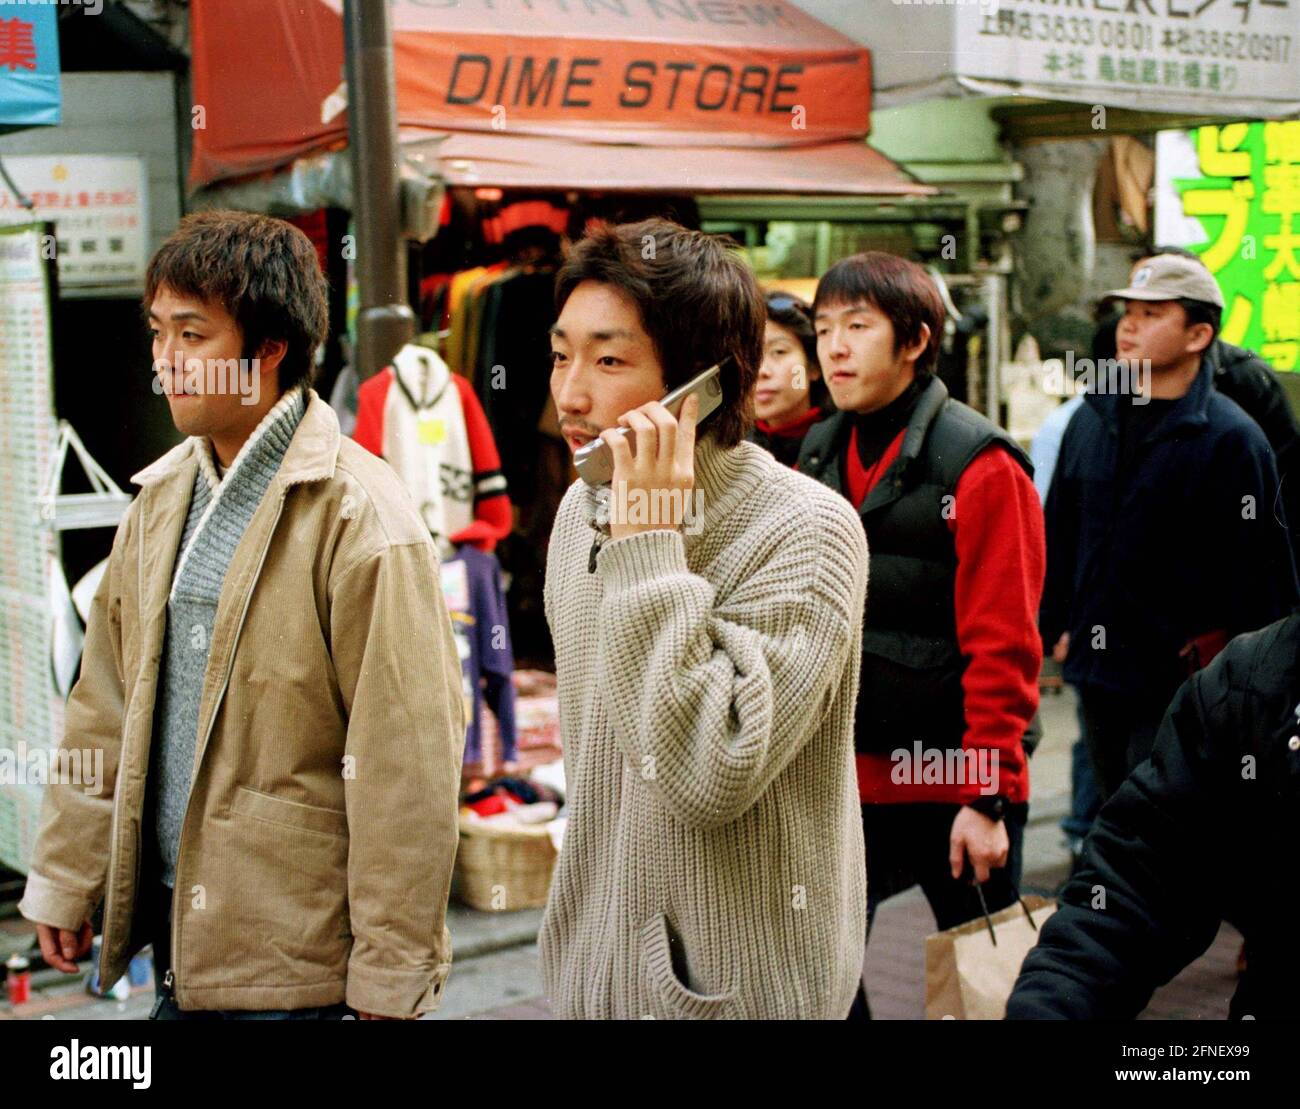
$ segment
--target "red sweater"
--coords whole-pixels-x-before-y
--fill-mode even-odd
[[[957,561],[955,580],[956,631],[960,651],[969,661],[963,677],[966,728],[963,750],[991,749],[998,753],[997,792],[1013,803],[1028,801],[1029,777],[1021,737],[1037,709],[1042,650],[1037,621],[1045,571],[1045,528],[1041,504],[1031,479],[1006,451],[995,447],[980,452],[959,478],[948,524],[954,538]],[[865,803],[968,803],[981,795],[979,783],[931,784],[895,782],[892,773],[899,764],[885,752],[857,755],[860,799]],[[847,496],[858,507],[898,455],[905,433],[901,430],[877,463],[865,470],[860,463],[854,431],[848,446],[845,471]]]
[[[500,473],[501,463],[490,425],[470,382],[453,371],[450,376],[458,392],[464,416],[476,486],[489,477]],[[449,537],[449,541],[456,544],[469,543],[482,551],[492,552],[497,542],[510,534],[512,523],[511,507],[506,489],[481,496],[475,494],[474,523]],[[352,439],[372,453],[383,457],[384,415],[388,392],[393,383],[393,371],[388,367],[361,384],[358,390],[358,412]]]

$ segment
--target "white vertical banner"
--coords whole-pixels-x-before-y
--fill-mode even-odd
[[[62,725],[63,709],[52,679],[49,580],[57,543],[52,532],[42,525],[35,504],[50,464],[56,436],[52,390],[51,323],[47,267],[52,256],[47,225],[0,227],[0,442],[4,449],[5,477],[0,483],[0,865],[25,872],[35,836],[44,776],[29,770],[45,765],[45,751]]]

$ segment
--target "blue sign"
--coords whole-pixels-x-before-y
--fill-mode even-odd
[[[61,99],[56,5],[48,0],[28,0],[24,3],[7,3],[0,1],[0,132],[30,126],[59,124],[61,116]]]

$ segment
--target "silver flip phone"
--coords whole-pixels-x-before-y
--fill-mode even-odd
[[[699,398],[697,425],[701,423],[720,406],[723,395],[720,379],[721,363],[714,365],[667,394],[661,402],[674,417],[678,416],[686,397],[694,392]],[[579,475],[588,485],[597,486],[611,483],[613,474],[613,458],[604,439],[596,439],[579,448],[574,454],[574,464]],[[627,436],[630,430],[619,426],[616,433]]]

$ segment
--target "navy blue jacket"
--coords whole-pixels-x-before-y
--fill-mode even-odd
[[[1259,426],[1234,402],[1213,388],[1211,362],[1206,360],[1188,393],[1176,403],[1138,448],[1128,472],[1119,473],[1119,405],[1132,403],[1129,396],[1088,394],[1066,430],[1045,509],[1048,563],[1039,624],[1048,650],[1065,630],[1072,637],[1063,677],[1073,683],[1166,705],[1187,671],[1178,653],[1192,638],[1219,630],[1230,636],[1261,628],[1291,613],[1300,597],[1272,450]]]

